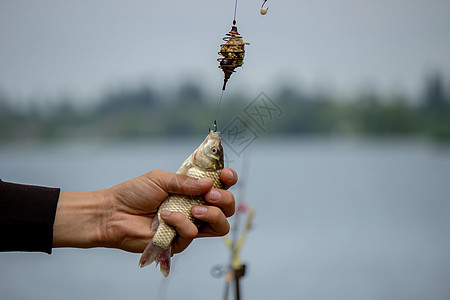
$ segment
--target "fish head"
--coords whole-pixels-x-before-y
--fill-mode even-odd
[[[193,159],[193,164],[198,167],[206,171],[211,171],[220,170],[224,168],[223,149],[221,143],[221,137],[220,132],[215,132],[211,130],[207,137],[203,142],[197,149],[194,154]]]

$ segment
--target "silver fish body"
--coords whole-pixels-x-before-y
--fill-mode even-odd
[[[165,210],[175,212],[180,212],[187,216],[194,224],[196,220],[192,215],[191,210],[194,205],[207,205],[203,195],[197,196],[191,196],[175,194],[171,194],[161,205],[158,210],[157,216],[151,230],[155,232],[153,237],[141,256],[139,266],[143,267],[150,264],[154,261],[160,265],[160,269],[163,275],[167,277],[170,270],[171,246],[173,241],[177,234],[175,229],[171,226],[165,223],[160,217],[161,211]],[[221,143],[221,139],[220,132],[215,132],[211,131],[201,145],[187,158],[177,171],[177,174],[183,174],[197,179],[210,178],[214,180],[214,188],[222,189],[224,186],[220,179],[220,174],[224,164],[223,159],[223,149]]]

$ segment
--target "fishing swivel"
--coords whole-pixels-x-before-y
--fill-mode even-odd
[[[269,8],[268,7],[266,8],[265,9],[264,5],[267,1],[268,0],[264,0],[264,1],[261,7],[260,13],[261,15],[265,15],[267,12]]]

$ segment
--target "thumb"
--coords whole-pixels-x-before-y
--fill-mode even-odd
[[[200,179],[196,179],[185,175],[177,174],[164,171],[157,170],[151,172],[154,176],[153,180],[160,188],[164,190],[168,193],[182,194],[189,195],[198,195],[203,194],[207,192],[212,188],[213,184],[213,180],[209,178]]]

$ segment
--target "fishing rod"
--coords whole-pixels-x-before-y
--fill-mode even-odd
[[[245,205],[241,205],[245,200],[246,182],[242,179],[247,178],[248,169],[249,165],[249,160],[243,158],[241,177],[241,181],[239,185],[238,198],[241,199],[241,203],[239,203],[232,227],[231,244],[228,245],[231,251],[230,264],[233,274],[235,285],[235,299],[240,300],[240,279],[245,276],[246,265],[241,262],[239,256],[242,246],[245,241],[247,237],[248,232],[251,228],[255,211],[251,210],[247,218],[246,224],[244,228],[240,237],[238,237],[238,232],[240,217],[241,214],[246,212],[247,208]],[[226,287],[224,300],[228,300],[229,281],[226,281]]]
[[[249,160],[244,159],[241,172],[241,179],[238,188],[238,198],[241,199],[237,204],[235,214],[232,221],[231,230],[229,235],[223,238],[225,245],[229,248],[230,252],[229,262],[224,265],[216,265],[212,267],[210,273],[215,278],[225,277],[223,300],[228,300],[230,292],[234,287],[235,300],[241,300],[241,288],[240,281],[244,276],[246,272],[246,264],[241,261],[240,257],[240,253],[245,242],[248,234],[252,227],[254,217],[256,212],[254,209],[250,209],[246,203],[245,198],[246,183],[243,179],[247,178],[247,173],[249,165]],[[240,230],[240,223],[242,216],[246,214],[247,216],[245,224],[242,230]],[[233,287],[230,286],[234,283]]]

